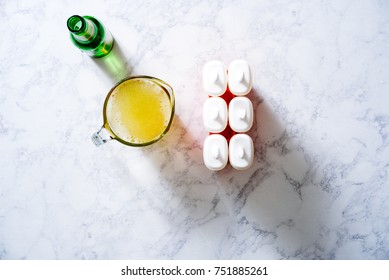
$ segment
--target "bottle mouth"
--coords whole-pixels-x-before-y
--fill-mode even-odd
[[[76,15],[74,15],[70,17],[67,22],[67,26],[69,30],[70,31],[77,34],[83,32],[86,27],[85,19],[80,16]]]

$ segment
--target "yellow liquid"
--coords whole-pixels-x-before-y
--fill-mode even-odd
[[[138,78],[134,78],[126,81],[115,88],[110,97],[107,104],[106,111],[108,124],[112,131],[121,139],[134,144],[140,144],[152,141],[160,137],[165,131],[169,123],[171,117],[172,109],[170,98],[168,94],[160,85],[153,81]]]

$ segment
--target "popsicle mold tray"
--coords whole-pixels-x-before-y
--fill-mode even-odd
[[[248,168],[253,164],[254,151],[253,142],[250,136],[245,133],[252,127],[254,117],[253,106],[251,100],[245,96],[252,90],[252,77],[250,68],[248,64],[245,60],[233,60],[227,68],[221,61],[213,60],[205,64],[203,71],[203,85],[208,97],[203,107],[203,123],[209,134],[204,141],[203,150],[203,157],[206,167],[212,170],[222,170],[229,162],[232,167],[238,170],[243,170]]]

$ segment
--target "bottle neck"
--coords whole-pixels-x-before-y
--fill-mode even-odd
[[[96,25],[90,20],[86,18],[76,15],[74,15],[68,19],[67,24],[69,30],[73,38],[78,42],[82,44],[86,44],[92,41],[96,36],[98,31]]]

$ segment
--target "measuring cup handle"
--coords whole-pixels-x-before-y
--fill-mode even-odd
[[[93,143],[97,146],[99,146],[108,142],[108,141],[113,139],[108,131],[103,127],[101,127],[100,130],[94,133],[91,138]]]

